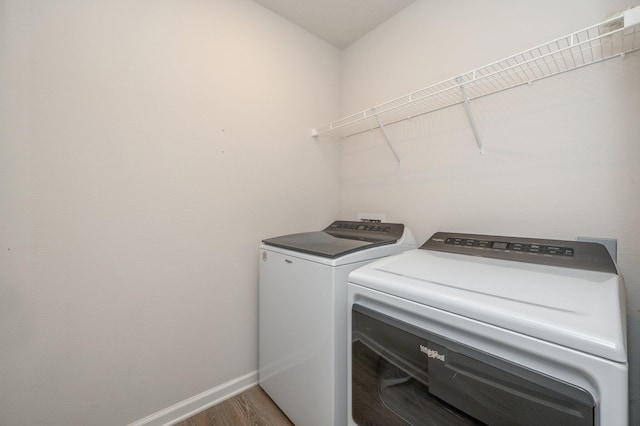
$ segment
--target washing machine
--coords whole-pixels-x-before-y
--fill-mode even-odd
[[[266,239],[260,244],[259,275],[259,384],[294,424],[308,426],[345,425],[347,417],[347,281],[349,272],[374,260],[416,248],[416,243],[409,229],[402,224],[390,223],[368,223],[349,221],[335,221],[324,230],[287,235]]]
[[[421,248],[371,263],[351,273],[348,286],[348,410],[349,424],[370,425],[575,425],[626,426],[628,422],[628,366],[627,361],[624,282],[606,248],[596,243],[436,232]]]

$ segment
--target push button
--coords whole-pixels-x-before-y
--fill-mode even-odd
[[[555,246],[545,246],[544,249],[544,254],[555,255],[563,254],[562,253],[563,248]]]

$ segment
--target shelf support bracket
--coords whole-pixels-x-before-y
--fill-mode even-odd
[[[466,93],[461,77],[457,77],[456,80],[460,85],[461,93],[464,101],[465,107],[470,124],[480,153],[481,155],[483,152],[483,146],[476,125],[471,108],[470,101]]]
[[[394,155],[396,159],[399,165],[401,161],[399,156],[393,144],[390,139],[388,134],[379,117],[374,107],[371,111],[373,114],[378,124],[378,125],[382,131],[385,138]]]

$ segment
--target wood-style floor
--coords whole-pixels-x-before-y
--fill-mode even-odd
[[[242,393],[220,403],[185,420],[174,425],[175,426],[292,426],[294,425],[289,420],[262,389],[258,386],[255,386]]]

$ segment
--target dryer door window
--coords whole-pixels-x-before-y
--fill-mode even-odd
[[[491,355],[446,339],[359,305],[354,305],[352,311],[352,357],[351,361],[352,417],[358,425],[469,425],[498,424],[578,426],[593,425],[595,404],[592,396],[584,390]]]

